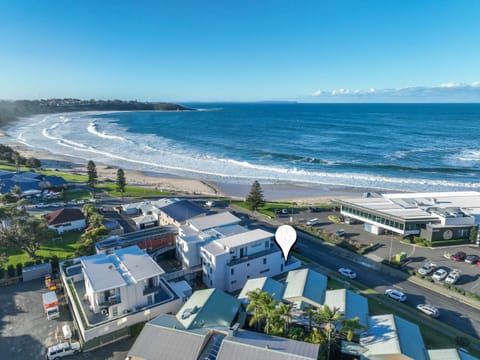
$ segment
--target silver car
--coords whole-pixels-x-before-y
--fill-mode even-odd
[[[436,318],[440,315],[440,312],[438,308],[432,305],[426,304],[419,304],[418,306],[417,304],[417,309],[429,316]]]

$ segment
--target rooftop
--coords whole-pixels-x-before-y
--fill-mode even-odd
[[[217,360],[232,360],[239,359],[260,360],[298,360],[317,359],[319,350],[319,345],[312,344],[280,337],[271,336],[261,333],[243,330],[240,330],[236,333],[225,337],[218,353]]]
[[[289,272],[286,281],[286,286],[283,298],[288,301],[294,302],[300,300],[309,303],[314,306],[320,306],[324,303],[327,284],[327,278],[323,275],[310,269],[301,269],[299,270],[294,270]]]
[[[331,308],[335,307],[339,309],[344,315],[344,319],[352,319],[358,316],[360,324],[367,326],[369,313],[368,302],[367,298],[349,290],[343,289],[339,289],[335,290],[330,290],[326,291],[325,302],[323,303]]]
[[[85,216],[80,209],[72,208],[63,208],[49,213],[44,216],[48,219],[48,225],[55,225],[80,220],[84,220]]]
[[[237,298],[247,303],[248,295],[249,293],[258,289],[262,292],[267,292],[272,295],[274,299],[280,302],[282,300],[285,287],[282,283],[267,277],[262,277],[260,278],[248,279]]]
[[[177,320],[182,324],[185,329],[190,329],[206,327],[223,326],[230,327],[240,308],[240,301],[232,296],[227,294],[220,290],[214,289],[207,289],[205,290],[199,290],[194,292],[177,314]]]
[[[152,277],[163,275],[165,272],[149,255],[144,252],[137,246],[132,246],[117,250],[110,256],[116,256],[120,262],[126,269],[135,282],[139,282]]]
[[[237,224],[242,220],[240,219],[229,212],[222,212],[216,214],[194,219],[189,220],[189,224],[197,230],[200,231],[204,231],[210,229],[224,226],[228,225]]]
[[[82,258],[81,260],[84,273],[92,286],[94,291],[97,292],[103,291],[128,285],[127,283],[117,268],[117,267],[110,257],[104,254],[99,254]]]
[[[250,243],[256,242],[256,241],[269,239],[273,237],[273,234],[264,230],[260,229],[253,230],[216,240],[216,242],[228,248],[234,248],[240,246],[244,246]]]
[[[460,350],[453,348],[449,348],[451,349],[444,349],[428,350],[429,359],[432,360],[477,360],[477,358],[466,353]]]
[[[199,215],[207,213],[207,210],[200,207],[188,200],[181,200],[165,206],[161,209],[164,213],[178,222],[183,222],[187,220],[195,217]]]

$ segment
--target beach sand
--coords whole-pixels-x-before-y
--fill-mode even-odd
[[[145,187],[174,192],[180,195],[200,195],[210,197],[230,197],[243,200],[250,190],[250,184],[237,184],[228,182],[220,183],[198,179],[184,178],[168,174],[157,174],[150,172],[146,173],[136,170],[124,169],[127,183],[129,185]],[[261,184],[267,201],[283,201],[294,202],[299,205],[320,204],[328,203],[333,199],[339,198],[358,197],[364,192],[369,190],[363,189],[329,186],[286,183],[276,184]],[[0,132],[0,139],[4,140],[24,157],[35,157],[41,160],[42,168],[86,175],[87,160],[54,154],[44,151],[35,151],[9,137],[4,132]],[[115,181],[118,168],[103,164],[96,163],[99,180],[108,180]]]

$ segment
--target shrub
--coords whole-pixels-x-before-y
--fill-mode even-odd
[[[16,270],[18,275],[21,275],[22,273],[23,266],[22,263],[17,263],[16,266]]]
[[[2,268],[0,268],[0,279],[3,279],[5,276],[5,270],[2,266]]]
[[[25,262],[24,266],[27,267],[32,266],[36,263],[33,261],[28,261],[26,262]]]
[[[469,346],[470,342],[468,338],[460,336],[458,336],[455,338],[455,342],[458,347],[465,347]]]
[[[42,263],[42,258],[39,258],[35,260],[35,264],[37,264],[37,265]]]
[[[15,275],[15,269],[13,265],[11,264],[10,264],[7,269],[8,276],[10,277],[14,277]]]
[[[49,257],[45,257],[44,259],[43,257],[43,263],[47,263],[50,262],[50,258]]]

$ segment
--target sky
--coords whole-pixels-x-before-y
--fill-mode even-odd
[[[288,100],[314,102],[429,101],[480,101],[480,1],[406,0],[300,0],[184,1],[106,1],[53,1],[23,0],[0,2],[0,99],[29,99],[61,97],[187,102]]]

